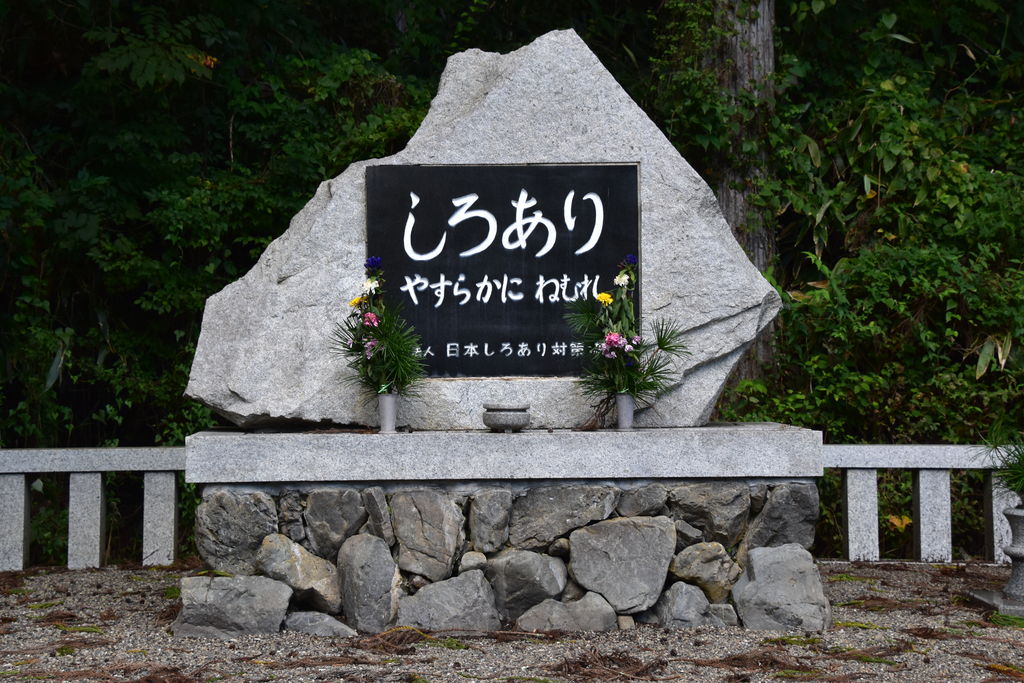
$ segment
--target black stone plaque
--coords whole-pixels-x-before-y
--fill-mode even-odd
[[[578,373],[580,350],[563,319],[566,301],[611,290],[618,265],[629,254],[639,254],[638,166],[629,165],[411,166],[380,165],[366,168],[368,255],[382,257],[388,298],[402,306],[403,314],[421,336],[431,376],[570,376]]]

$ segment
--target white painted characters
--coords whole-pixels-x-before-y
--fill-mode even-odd
[[[556,243],[558,232],[554,223],[537,210],[526,216],[526,211],[537,205],[537,201],[524,187],[510,204],[515,210],[515,220],[504,229],[501,236],[501,246],[507,250],[525,250],[529,239],[540,226],[545,230],[545,242],[534,256],[539,259],[549,253]],[[467,258],[488,250],[496,240],[498,233],[498,221],[494,214],[488,210],[473,207],[479,199],[479,195],[472,193],[451,199],[451,203],[456,209],[446,221],[450,229],[472,220],[482,221],[481,227],[487,228],[483,239],[476,245],[459,253],[460,257]],[[447,230],[441,237],[435,248],[427,252],[417,252],[413,246],[412,239],[416,220],[414,212],[421,199],[415,192],[409,192],[410,206],[403,234],[403,248],[412,261],[430,261],[438,257],[445,249],[448,234]],[[591,201],[594,211],[594,223],[590,236],[574,253],[580,255],[592,250],[598,243],[603,232],[604,206],[599,194],[588,192],[580,201]],[[574,209],[576,191],[571,189],[566,195],[563,206],[564,228],[571,233],[575,228],[577,219]]]

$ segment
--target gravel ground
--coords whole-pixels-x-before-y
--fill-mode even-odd
[[[109,568],[81,571],[48,568],[0,576],[0,676],[14,680],[193,681],[509,681],[656,680],[734,681],[801,680],[990,681],[1024,679],[1024,628],[993,623],[991,614],[965,597],[967,588],[1000,588],[1008,578],[1007,568],[978,564],[942,566],[908,563],[828,563],[818,565],[834,610],[835,628],[823,634],[789,634],[706,628],[671,631],[649,626],[602,634],[485,634],[460,638],[401,630],[367,638],[325,638],[296,633],[244,637],[227,641],[173,638],[167,628],[178,606],[177,580],[195,569]]]

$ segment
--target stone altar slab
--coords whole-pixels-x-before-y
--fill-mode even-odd
[[[186,438],[186,481],[197,483],[239,483],[381,481],[429,481],[583,479],[767,478],[804,478],[821,476],[821,432],[773,423],[738,423],[702,427],[623,431],[532,430],[516,434],[499,434],[482,431],[422,432],[388,434],[364,433],[249,433],[230,431],[199,432]]]

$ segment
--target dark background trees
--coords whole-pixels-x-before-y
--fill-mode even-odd
[[[245,272],[321,182],[355,160],[399,150],[423,117],[447,55],[469,47],[507,51],[550,29],[573,27],[726,202],[734,228],[788,303],[774,337],[774,361],[728,393],[720,409],[725,417],[771,419],[825,429],[828,441],[980,441],[996,427],[1020,428],[1024,422],[1019,346],[1024,328],[1024,266],[1021,93],[1024,88],[1024,6],[1012,0],[775,1],[773,43],[763,41],[768,0],[560,1],[479,0],[324,2],[313,1],[12,2],[0,7],[0,447],[174,443],[215,419],[182,396],[205,298]]]

